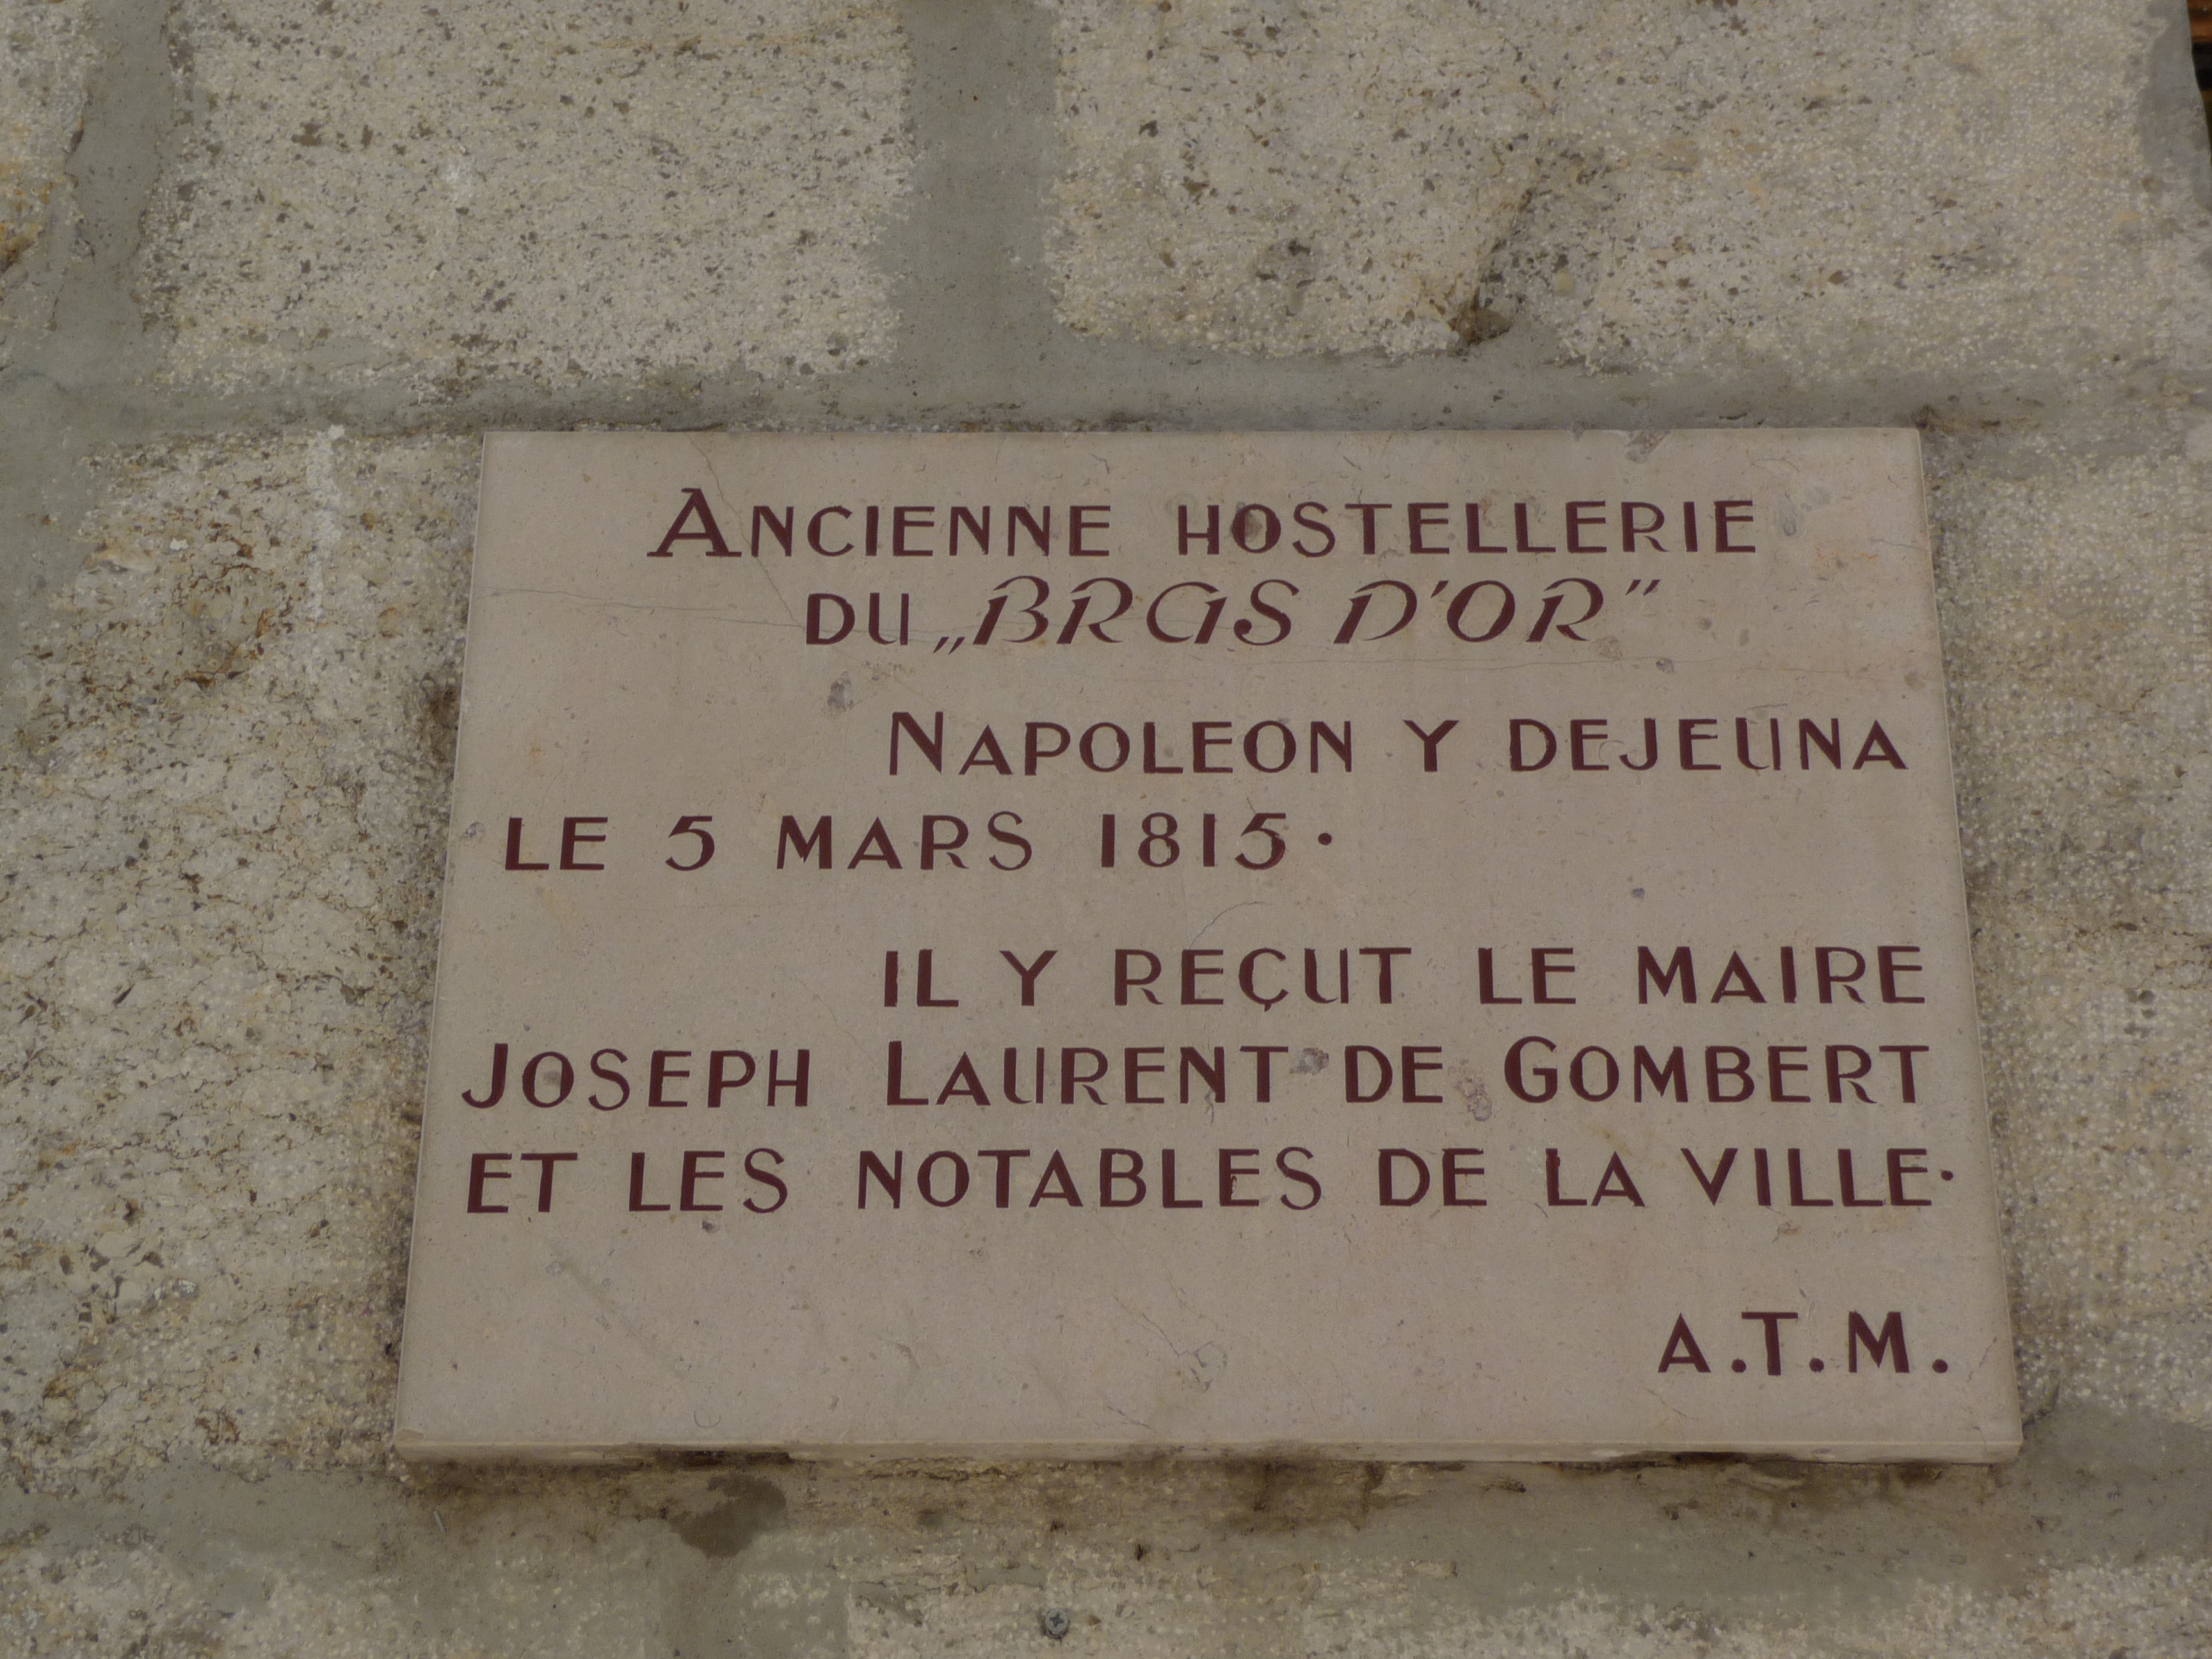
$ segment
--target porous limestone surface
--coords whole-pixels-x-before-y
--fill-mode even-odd
[[[1323,0],[1313,5],[1071,0],[1060,11],[1062,131],[1073,163],[1061,192],[1063,315],[1077,328],[1269,350],[1431,350],[1459,343],[1472,322],[1478,279],[1534,187],[1548,87],[1511,22],[1455,0]]]
[[[0,1510],[17,1529],[0,1564],[0,1641],[12,1656],[220,1654],[226,1659],[523,1655],[568,1659],[833,1656],[864,1659],[1087,1654],[1126,1659],[1343,1655],[1366,1659],[1512,1659],[1535,1654],[1627,1659],[1799,1659],[1875,1654],[1905,1659],[2195,1658],[2212,1637],[2212,1568],[2173,1549],[2202,1509],[2179,1493],[2164,1534],[2128,1524],[2089,1544],[2078,1516],[2125,1472],[2108,1463],[2015,1480],[2009,1501],[1990,1470],[1892,1472],[1777,1466],[1654,1469],[1598,1478],[1577,1471],[1146,1465],[1024,1470],[939,1465],[860,1473],[826,1467],[507,1474],[399,1486],[368,1477],[273,1474],[257,1482],[160,1470],[119,1485],[101,1507]]]
[[[2203,1158],[2212,1063],[2212,699],[2203,645],[2212,624],[2212,544],[2203,511],[2212,467],[2191,458],[2212,423],[2185,416],[2178,456],[2081,456],[2043,435],[2009,443],[1980,471],[1937,469],[1932,492],[1967,884],[2025,1400],[2032,1413],[2063,1395],[2212,1426],[2212,1173]]]
[[[53,1484],[182,1457],[240,1468],[277,1455],[320,1468],[380,1463],[388,1434],[420,1067],[435,937],[440,821],[448,787],[469,534],[472,445],[456,441],[357,446],[331,437],[209,444],[105,458],[107,503],[87,532],[88,560],[23,665],[32,683],[0,809],[0,982],[15,1014],[1,1039],[0,1437],[20,1477]]]
[[[0,0],[0,327],[15,321],[7,301],[23,277],[23,263],[46,230],[54,195],[63,184],[62,166],[77,135],[90,57],[84,0]]]
[[[1999,0],[1864,0],[1843,10],[1775,0],[1431,0],[1408,6],[1370,0],[1058,0],[1059,125],[1066,151],[1053,258],[1063,320],[1089,333],[1268,352],[1461,350],[1513,327],[1536,331],[1562,357],[1597,368],[1713,369],[1753,362],[1790,372],[2024,374],[2054,361],[2138,360],[2201,339],[2212,291],[2180,181],[2146,163],[2136,111],[2172,8],[2122,3],[2018,8]]]
[[[707,374],[740,368],[775,381],[846,367],[881,352],[893,325],[872,246],[911,165],[903,125],[908,64],[894,7],[860,0],[626,0],[611,7],[559,0],[478,7],[338,0],[307,9],[280,0],[187,0],[173,34],[179,100],[188,118],[150,212],[143,295],[173,331],[173,375],[236,386],[307,370],[341,376],[388,373],[447,391],[494,375],[567,385],[588,376]]]

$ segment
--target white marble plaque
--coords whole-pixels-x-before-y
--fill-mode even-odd
[[[1918,455],[1910,431],[1642,434],[794,436],[498,434],[487,442],[396,1437],[408,1455],[594,1457],[667,1447],[1060,1457],[1158,1452],[1570,1459],[1716,1449],[1824,1458],[2003,1459],[2020,1443]]]

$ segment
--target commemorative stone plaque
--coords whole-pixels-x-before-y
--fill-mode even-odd
[[[1909,431],[1759,433],[863,436],[496,435],[487,441],[396,1438],[409,1455],[592,1457],[661,1447],[1088,1457],[1154,1451],[1558,1459],[1713,1449],[1832,1458],[2002,1459],[2019,1444],[1918,454]]]

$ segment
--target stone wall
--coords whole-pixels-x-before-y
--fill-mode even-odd
[[[1103,1654],[2192,1655],[2212,1650],[2212,1182],[2206,1166],[2212,893],[2207,665],[2212,188],[2179,0],[0,0],[0,517],[10,745],[0,801],[0,1653],[641,1656],[1016,1653],[1060,1649]],[[1993,1471],[1698,1462],[1628,1469],[1269,1464],[844,1468],[756,1460],[598,1472],[404,1469],[387,1453],[478,433],[492,428],[1638,427],[1911,423],[1925,434],[2009,1277],[2031,1426],[2021,1462]]]

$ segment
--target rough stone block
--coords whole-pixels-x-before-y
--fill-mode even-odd
[[[1797,1469],[1774,1464],[1646,1468],[1595,1481],[1587,1469],[1390,1469],[1285,1462],[1001,1468],[957,1465],[491,1473],[427,1488],[366,1477],[269,1471],[249,1481],[183,1466],[118,1482],[97,1506],[40,1505],[0,1558],[0,1622],[13,1656],[220,1654],[223,1659],[471,1659],[491,1655],[576,1659],[729,1653],[886,1659],[953,1654],[1004,1659],[1061,1651],[1169,1659],[1200,1653],[1333,1654],[1352,1659],[1507,1659],[1575,1653],[1618,1659],[2058,1659],[2059,1655],[2201,1659],[2212,1568],[2202,1560],[2197,1486],[2112,1516],[2115,1460],[2079,1442],[2051,1475],[1857,1468]],[[2138,1517],[2171,1510],[2163,1529]]]
[[[2133,113],[2163,15],[2141,0],[2047,9],[2027,23],[1994,0],[1869,0],[1844,18],[1775,0],[1635,0],[1565,9],[1541,0],[1387,7],[1348,0],[1292,9],[1266,0],[1181,0],[1141,8],[1066,0],[1059,14],[1060,131],[1068,150],[1054,258],[1063,320],[1085,331],[1266,351],[1455,349],[1511,326],[1536,328],[1572,359],[1610,369],[1771,364],[1802,373],[2031,374],[2066,352],[2133,360],[2199,339],[2208,305],[2203,210],[2150,161]]]
[[[171,372],[222,383],[275,377],[299,367],[344,375],[390,371],[447,389],[498,375],[550,382],[747,370],[775,380],[836,369],[883,349],[892,320],[869,245],[907,178],[906,52],[890,8],[837,0],[776,0],[738,9],[641,0],[611,8],[556,0],[514,6],[445,8],[348,0],[307,12],[278,0],[189,0],[175,30],[189,127],[153,209],[144,287],[149,304],[176,328]]]
[[[2212,1371],[2204,1362],[2212,1286],[2212,1182],[2199,1155],[2204,1075],[2212,1066],[2212,781],[2202,762],[2212,703],[2201,677],[2179,674],[2212,617],[2201,464],[2067,453],[2045,440],[1996,443],[1976,456],[1938,438],[1930,506],[1943,531],[1941,569],[1962,825],[1991,1102],[2005,1207],[2024,1401],[2032,1413],[2060,1398],[2212,1427]]]
[[[0,0],[0,323],[7,322],[5,295],[21,281],[24,260],[46,231],[52,199],[62,179],[62,167],[77,135],[83,106],[90,51],[82,0]]]
[[[1546,94],[1510,25],[1446,0],[1334,0],[1304,8],[1218,0],[1137,7],[1107,0],[1071,0],[1060,12],[1061,128],[1073,164],[1060,190],[1062,233],[1054,252],[1065,321],[1086,331],[1271,351],[1447,349],[1478,331],[1476,283],[1532,188]]]
[[[0,1040],[0,1166],[9,1170],[0,1267],[10,1363],[0,1368],[0,1441],[19,1478],[36,1483],[185,1456],[230,1465],[271,1455],[319,1466],[379,1460],[386,1440],[434,942],[440,823],[448,786],[473,479],[473,447],[456,441],[357,443],[327,436],[144,452],[101,461],[108,494],[88,530],[93,555],[26,662],[27,720],[0,811],[0,987],[23,1014]]]

